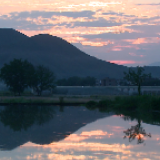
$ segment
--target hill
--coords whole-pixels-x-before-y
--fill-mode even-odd
[[[92,76],[98,78],[110,77],[115,78],[123,78],[123,71],[127,71],[127,67],[115,64],[110,63],[96,58],[89,55],[81,51],[77,48],[71,44],[64,40],[58,37],[46,34],[42,34],[31,37],[27,37],[27,36],[13,29],[0,29],[0,67],[7,63],[15,58],[27,59],[29,61],[33,64],[36,65],[42,64],[43,65],[50,68],[51,70],[55,72],[57,78],[67,78],[73,76],[77,76],[81,77]],[[154,76],[158,76],[157,70],[154,74]],[[154,68],[149,68],[151,70]],[[146,68],[146,72],[147,70],[148,68]]]
[[[148,65],[149,66],[160,66],[160,62],[155,62]]]

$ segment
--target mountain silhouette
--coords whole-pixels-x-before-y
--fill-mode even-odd
[[[40,64],[45,66],[51,69],[56,75],[57,79],[62,78],[66,78],[74,76],[84,77],[88,76],[92,76],[96,78],[102,78],[106,77],[117,78],[123,78],[123,72],[128,70],[128,68],[124,66],[111,63],[98,59],[83,52],[71,44],[59,37],[53,36],[46,34],[42,34],[31,37],[29,37],[13,29],[5,29],[1,28],[0,31],[0,69],[6,63],[8,63],[15,58],[20,59],[26,59],[30,62],[35,65],[39,65]],[[149,67],[149,71],[154,71],[152,76],[156,77],[159,76],[159,68],[153,67]],[[148,69],[146,66],[146,72]]]

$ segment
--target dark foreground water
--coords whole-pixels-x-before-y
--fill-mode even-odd
[[[150,121],[150,124],[144,123],[142,119],[136,119],[131,121],[129,116],[125,116],[123,115],[119,116],[112,113],[102,113],[96,110],[91,111],[84,107],[76,107],[42,106],[44,107],[36,106],[10,106],[6,107],[0,106],[0,160],[91,160],[89,159],[98,160],[108,160],[112,159],[131,160],[149,160],[160,159],[160,129],[158,121],[154,122]],[[155,116],[159,117],[160,115],[156,114]]]

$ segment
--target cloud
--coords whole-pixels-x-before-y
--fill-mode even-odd
[[[96,138],[99,139],[97,138],[101,139],[106,137],[111,138],[109,137],[113,136],[113,133],[104,132],[101,130],[96,130],[92,131],[88,131],[90,132],[85,131],[80,134],[73,134],[63,140],[66,142],[79,142],[83,141],[92,137],[92,138]]]
[[[134,56],[141,57],[141,58],[145,56],[143,55],[138,55],[134,53],[129,53],[129,55]]]
[[[47,28],[59,25],[60,26],[66,26],[71,27],[72,23],[78,22],[85,22],[85,21],[89,23],[89,22],[94,20],[95,18],[91,16],[95,13],[91,11],[72,12],[55,12],[37,11],[33,11],[31,12],[19,12],[21,13],[15,12],[4,15],[1,15],[0,18],[0,27],[3,28],[8,28],[8,27],[17,29],[34,30],[43,30]]]
[[[113,63],[115,63],[119,65],[123,65],[132,64],[136,64],[137,62],[138,61],[129,60],[112,60],[108,62]],[[138,62],[138,63],[139,63],[140,62]]]
[[[146,61],[160,58],[159,51],[159,41],[158,39],[160,31],[160,16],[159,3],[154,3],[150,0],[140,5],[141,1],[130,1],[126,0],[120,1],[112,1],[114,2],[103,0],[99,1],[81,0],[76,1],[72,0],[68,1],[64,0],[56,0],[52,1],[40,0],[32,1],[34,0],[19,1],[21,0],[4,1],[0,0],[0,27],[5,28],[14,28],[30,36],[37,34],[47,33],[56,36],[63,38],[76,45],[81,49],[91,55],[96,55],[96,57],[104,60],[108,59],[123,60],[130,60],[131,55],[135,62],[139,57],[134,55],[133,54],[140,55],[145,55],[145,57],[141,57]],[[139,53],[141,49],[144,53]]]
[[[147,43],[145,44],[154,43],[160,43],[160,38],[158,37],[147,37],[143,38],[131,39],[127,39],[123,41],[128,42],[132,44],[143,44]]]
[[[116,47],[112,47],[114,48],[110,49],[110,51],[122,51],[122,48]]]
[[[111,22],[111,20],[107,20],[103,18],[99,17],[101,18],[96,18],[91,21],[87,20],[89,21],[76,21],[78,22],[74,23],[74,26],[78,26],[93,27],[106,27],[119,26],[123,24],[121,22],[117,22],[112,20]]]
[[[149,6],[159,6],[160,4],[160,3],[147,3],[149,4],[145,3],[147,4],[137,4],[135,5],[146,6],[146,5]]]
[[[71,12],[55,12],[37,11],[34,11],[30,12],[19,12],[21,13],[16,12],[10,13],[6,15],[2,15],[1,14],[0,19],[8,21],[10,21],[11,24],[15,24],[12,22],[15,22],[17,26],[23,27],[24,30],[26,26],[27,27],[29,28],[31,25],[32,27],[29,29],[33,29],[33,23],[36,30],[36,25],[37,25],[37,29],[40,25],[53,25],[66,25],[70,23],[72,26],[73,27],[79,26],[92,27],[113,27],[122,25],[122,20],[123,18],[121,16],[121,21],[119,21],[119,15],[116,15],[116,18],[115,16],[115,12],[112,16],[112,13],[106,17],[106,15],[96,13],[96,12],[91,11]],[[22,23],[24,24],[26,25],[22,25]]]
[[[92,11],[88,11],[72,12],[59,12],[43,11],[32,11],[30,12],[16,12],[10,13],[10,16],[14,18],[16,17],[17,18],[24,18],[24,19],[29,17],[34,18],[38,18],[40,16],[44,18],[51,18],[53,16],[63,16],[77,18],[84,17],[93,18],[93,15],[96,14]]]
[[[80,37],[84,35],[97,35],[107,33],[117,34],[123,32],[123,33],[126,32],[136,32],[136,31],[129,29],[126,28],[121,26],[107,27],[80,27],[78,26],[73,28],[65,26],[55,26],[51,28],[52,29],[38,31],[34,30],[28,30],[30,31],[24,30],[18,30],[21,32],[29,36],[37,34],[48,33],[52,35],[54,35],[62,37],[62,38],[66,36],[80,36]]]

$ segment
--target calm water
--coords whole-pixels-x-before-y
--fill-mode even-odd
[[[160,159],[160,129],[158,121],[154,122],[150,121],[150,124],[144,123],[142,119],[135,120],[131,121],[129,117],[119,116],[112,113],[102,113],[97,110],[91,111],[84,107],[69,107],[47,106],[43,107],[37,106],[9,106],[7,107],[0,107],[1,111],[0,112],[0,160],[73,160],[88,160],[92,159],[96,160],[121,159],[140,159],[149,160]],[[155,114],[158,118],[159,115]],[[130,130],[131,134],[128,134]]]

